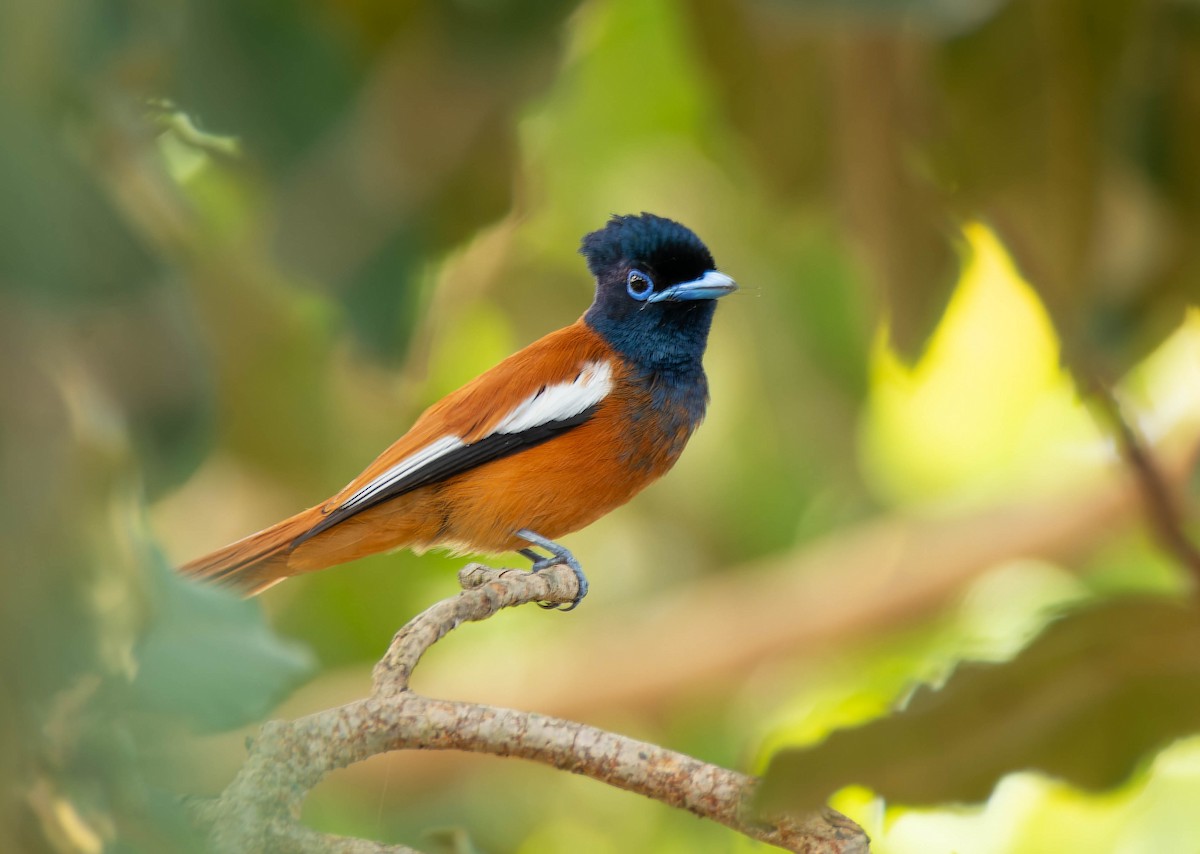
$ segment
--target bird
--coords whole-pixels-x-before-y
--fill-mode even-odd
[[[603,227],[584,236],[579,249],[595,282],[594,300],[577,322],[542,337],[430,406],[405,433],[331,498],[263,530],[182,565],[183,575],[232,587],[249,597],[290,577],[396,549],[446,548],[458,553],[496,554],[515,552],[532,561],[532,572],[566,564],[578,579],[578,595],[561,610],[576,608],[589,586],[577,558],[556,540],[584,527],[630,499],[672,468],[705,414],[710,395],[702,363],[717,299],[738,290],[734,280],[718,270],[709,250],[690,228],[659,215],[613,215]]]

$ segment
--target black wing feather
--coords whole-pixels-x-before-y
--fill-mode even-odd
[[[569,418],[544,423],[518,433],[509,434],[493,433],[477,441],[447,453],[392,484],[366,501],[352,506],[343,505],[335,509],[319,523],[292,542],[293,548],[351,517],[383,502],[436,482],[443,481],[468,470],[540,444],[588,421],[600,406],[596,404]]]

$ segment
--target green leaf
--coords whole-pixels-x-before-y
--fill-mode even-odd
[[[1014,660],[1003,664],[973,663],[961,666],[942,688],[921,687],[902,711],[859,728],[837,732],[812,749],[782,751],[772,759],[763,783],[762,804],[767,810],[809,810],[821,805],[830,794],[848,784],[865,785],[891,800],[912,804],[982,801],[1001,776],[1017,770],[1035,769],[1090,790],[1109,788],[1125,779],[1147,754],[1200,729],[1200,608],[1160,599],[1128,599],[1076,612],[1054,623]]]
[[[0,291],[10,291],[33,302],[55,307],[89,305],[142,292],[156,285],[163,267],[139,233],[133,231],[112,204],[95,177],[54,131],[39,122],[39,116],[0,96],[0,136],[5,142],[0,166],[0,276]]]
[[[314,659],[306,648],[274,635],[265,622],[257,602],[240,599],[225,589],[184,580],[167,568],[159,582],[156,618],[137,649],[138,671],[134,684],[136,699],[147,710],[177,715],[201,730],[225,730],[261,719],[314,669]]]

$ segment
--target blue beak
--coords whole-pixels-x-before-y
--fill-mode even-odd
[[[712,269],[698,279],[672,286],[650,296],[648,302],[680,301],[691,300],[716,299],[731,293],[738,289],[736,282],[730,277]]]

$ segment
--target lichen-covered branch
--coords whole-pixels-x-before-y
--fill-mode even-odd
[[[432,699],[414,693],[407,687],[413,670],[428,647],[463,622],[486,619],[505,607],[534,602],[569,603],[576,594],[576,580],[570,569],[558,568],[536,574],[471,565],[461,572],[462,593],[433,605],[398,632],[382,660],[375,666],[373,690],[367,698],[288,722],[278,721],[265,724],[244,766],[218,799],[194,802],[192,812],[219,852],[311,852],[315,854],[374,852],[404,853],[414,849],[316,833],[299,823],[302,801],[327,773],[387,751],[406,749],[458,750],[524,758],[583,775],[693,813],[789,851],[811,854],[857,854],[868,851],[868,840],[855,823],[832,811],[806,816],[754,817],[749,808],[757,780],[654,745],[567,720],[481,704]]]

